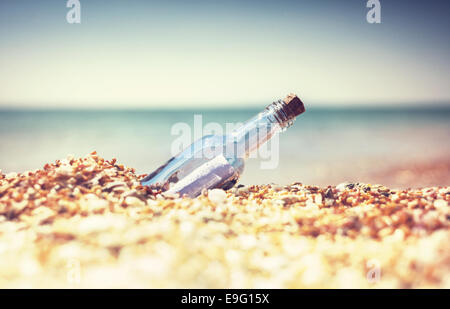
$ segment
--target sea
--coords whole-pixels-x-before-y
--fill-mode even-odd
[[[352,108],[311,108],[297,118],[296,122],[277,137],[279,142],[270,144],[270,151],[248,159],[241,180],[242,184],[263,184],[272,183],[284,185],[296,182],[314,185],[334,185],[346,181],[371,183],[378,180],[374,175],[384,174],[389,175],[386,171],[418,162],[437,162],[450,158],[450,105],[429,108],[419,107],[400,108],[388,107]],[[3,173],[32,171],[41,168],[45,164],[71,155],[81,157],[93,151],[106,159],[117,158],[118,162],[135,169],[138,174],[150,173],[173,156],[175,142],[180,141],[180,128],[191,129],[190,134],[192,141],[210,127],[210,123],[226,128],[226,123],[241,123],[262,111],[263,107],[252,109],[226,109],[152,110],[147,109],[119,110],[28,110],[0,109],[0,168]],[[420,185],[420,179],[415,179],[411,186]]]

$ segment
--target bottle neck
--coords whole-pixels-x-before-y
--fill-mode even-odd
[[[268,106],[266,108],[276,121],[279,125],[281,129],[282,132],[291,126],[292,126],[295,120],[296,115],[294,115],[287,105],[283,100],[279,100],[274,102]]]
[[[231,135],[232,135],[234,142],[238,146],[237,153],[239,157],[247,157],[252,152],[256,150],[270,139],[276,134],[285,130],[294,123],[295,118],[288,109],[286,104],[281,100],[279,100],[266,107],[266,109],[247,121],[241,126],[233,131]]]

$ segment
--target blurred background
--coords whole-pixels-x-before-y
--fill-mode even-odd
[[[381,24],[368,24],[366,1],[169,1],[121,1],[81,0],[81,24],[68,24],[66,0],[32,1],[0,1],[0,169],[5,173],[32,170],[68,155],[82,156],[94,150],[107,159],[116,157],[120,163],[136,168],[138,173],[151,172],[171,156],[171,143],[178,137],[171,134],[171,127],[178,122],[193,123],[193,114],[203,114],[203,123],[243,122],[289,92],[296,92],[305,103],[307,112],[298,118],[294,126],[280,136],[280,161],[277,170],[261,170],[259,159],[250,159],[241,182],[247,184],[301,182],[305,184],[334,185],[344,181],[378,183],[401,188],[450,184],[450,43],[448,36],[450,9],[446,1],[381,1]]]

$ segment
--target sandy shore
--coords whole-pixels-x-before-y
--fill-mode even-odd
[[[403,288],[450,287],[450,187],[434,187],[411,190],[392,190],[380,185],[346,183],[333,187],[308,186],[297,183],[287,186],[243,186],[226,191],[212,190],[195,199],[182,199],[153,192],[139,184],[140,175],[112,160],[106,161],[94,153],[82,159],[68,158],[46,166],[41,170],[19,174],[0,174],[0,288],[31,287],[75,287],[226,288],[297,288],[308,287]]]

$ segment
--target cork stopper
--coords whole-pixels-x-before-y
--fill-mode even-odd
[[[303,102],[298,98],[296,94],[291,93],[286,96],[286,98],[282,101],[286,104],[287,110],[289,114],[289,118],[293,118],[305,112],[305,108]]]

